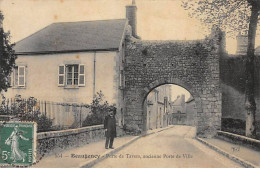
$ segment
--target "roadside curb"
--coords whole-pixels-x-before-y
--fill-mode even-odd
[[[119,151],[128,146],[139,139],[143,137],[144,137],[157,133],[161,132],[168,129],[172,128],[173,126],[169,127],[153,132],[144,134],[143,134],[139,136],[132,139],[126,143],[113,150],[105,152],[106,153],[101,154],[101,157],[97,159],[93,159],[84,163],[79,166],[81,168],[89,168],[102,161],[105,160],[107,155],[112,155]]]
[[[247,168],[258,168],[257,166],[253,164],[238,157],[231,154],[230,154],[222,149],[208,142],[207,142],[204,140],[198,137],[196,137],[197,140],[202,143],[206,145],[210,148],[223,155],[235,162]]]

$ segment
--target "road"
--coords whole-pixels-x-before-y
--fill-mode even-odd
[[[101,162],[96,164],[94,167],[99,168],[166,168],[229,168],[229,167],[233,168],[242,167],[242,166],[232,161],[212,150],[206,146],[202,144],[193,138],[195,134],[195,128],[186,126],[174,126],[173,128],[151,135],[141,138],[132,144],[111,156],[107,156],[107,158]]]

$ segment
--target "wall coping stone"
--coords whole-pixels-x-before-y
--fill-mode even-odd
[[[37,139],[39,140],[44,139],[57,137],[66,136],[70,135],[75,134],[86,132],[91,132],[89,131],[104,129],[104,126],[102,125],[93,125],[95,126],[81,127],[83,128],[71,129],[55,131],[45,132],[37,133]]]
[[[258,140],[251,138],[245,136],[239,135],[232,133],[222,131],[218,131],[217,134],[217,138],[223,139],[224,137],[224,140],[230,141],[237,144],[240,143],[242,143],[242,145],[245,145],[253,148],[256,149],[260,150],[260,140]]]

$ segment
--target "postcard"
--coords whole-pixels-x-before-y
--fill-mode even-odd
[[[0,0],[0,67],[0,164],[2,168],[24,167],[35,168],[260,168],[260,93],[259,89],[260,81],[260,54],[259,23],[260,5],[258,1],[241,1],[165,0]]]

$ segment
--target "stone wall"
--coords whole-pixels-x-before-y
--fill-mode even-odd
[[[246,120],[245,116],[246,112],[245,107],[245,68],[246,56],[238,55],[223,55],[220,60],[220,76],[221,80],[222,102],[222,121],[221,130],[222,130],[242,135],[245,135],[245,128]],[[255,60],[255,91],[256,113],[256,126],[257,138],[260,139],[260,80],[260,58],[258,55]]]
[[[186,109],[187,121],[187,125],[194,126],[195,124],[195,122],[194,121],[197,114],[195,101],[193,100],[186,102]]]
[[[71,129],[58,131],[45,132],[39,133],[37,135],[37,158],[39,159],[44,156],[50,154],[57,152],[58,152],[75,147],[77,147],[101,140],[105,138],[105,132],[103,126],[104,125],[95,125],[97,126],[92,126],[75,129]],[[122,129],[118,127],[117,128],[117,136],[119,137],[124,135],[124,133]]]
[[[219,73],[219,61],[220,51],[223,46],[221,43],[222,38],[220,33],[216,29],[211,36],[205,40],[189,41],[144,41],[133,39],[127,40],[125,71],[126,86],[125,91],[125,104],[126,108],[125,119],[125,124],[130,127],[137,127],[141,130],[146,131],[146,116],[144,113],[143,105],[146,97],[151,90],[163,84],[175,84],[183,87],[191,93],[195,100],[198,112],[196,120],[198,135],[205,137],[211,137],[215,135],[216,131],[220,129],[221,121],[221,97]]]
[[[228,56],[226,55],[221,58],[220,63],[220,72],[221,80],[222,98],[223,96],[222,103],[222,117],[225,118],[229,118],[245,120],[245,93],[244,95],[245,89],[245,56],[234,55],[230,55]],[[260,102],[260,76],[259,78],[260,72],[260,57],[258,56],[255,61],[256,61],[255,72],[255,97],[257,109],[256,112],[256,119],[260,121],[260,108],[259,110]]]

